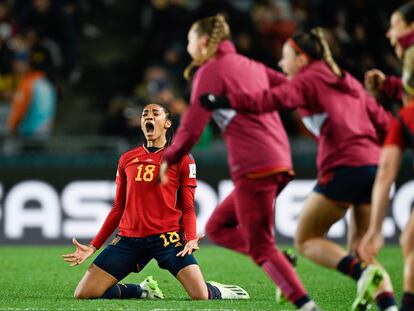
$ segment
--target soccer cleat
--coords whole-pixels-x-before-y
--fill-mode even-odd
[[[160,288],[159,287],[157,281],[154,280],[152,276],[148,276],[148,277],[144,279],[144,281],[139,284],[143,292],[141,298],[150,299],[164,299],[164,295]]]
[[[295,253],[294,253],[292,249],[288,249],[282,251],[285,256],[292,265],[294,267],[296,267],[297,263],[297,257]],[[287,299],[283,294],[282,290],[276,284],[275,293],[275,299],[277,304],[282,304],[288,301],[287,300]]]
[[[321,311],[321,309],[316,305],[314,301],[310,300],[312,301],[309,301],[302,306],[299,310],[300,311]]]
[[[292,249],[287,249],[282,251],[285,256],[292,265],[294,267],[298,266],[297,265],[297,261],[298,259],[296,255]]]
[[[357,283],[357,296],[352,305],[351,311],[359,311],[370,310],[374,308],[374,296],[384,277],[381,268],[375,265],[369,265],[362,273]]]
[[[249,299],[250,297],[248,293],[242,288],[236,285],[227,285],[212,281],[207,282],[214,286],[220,291],[222,300],[223,299]]]

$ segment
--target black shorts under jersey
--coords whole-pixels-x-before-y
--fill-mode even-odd
[[[319,177],[317,183],[313,190],[314,191],[322,194],[328,198],[335,201],[346,202],[354,204],[365,204],[371,202],[371,194],[377,170],[377,165],[371,165],[367,166],[363,166],[355,167],[343,166],[335,168],[323,176]]]
[[[100,268],[112,275],[119,281],[133,272],[138,274],[153,258],[157,261],[159,267],[167,270],[175,276],[183,268],[189,265],[197,263],[193,255],[177,256],[175,255],[183,249],[183,242],[181,236],[175,232],[166,232],[168,233],[141,238],[135,238],[120,236],[118,235],[96,258],[93,263]]]

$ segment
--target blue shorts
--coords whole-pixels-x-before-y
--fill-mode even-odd
[[[371,194],[377,169],[377,165],[371,165],[369,166],[351,167],[345,166],[334,168],[333,170],[318,178],[318,182],[314,188],[313,191],[320,193],[330,199],[335,201],[346,202],[354,204],[363,204],[371,202]]]
[[[112,275],[119,281],[133,272],[138,273],[148,264],[151,259],[155,259],[159,267],[167,270],[175,276],[184,267],[197,263],[193,255],[177,256],[175,255],[183,249],[183,243],[180,235],[176,232],[171,232],[163,234],[150,236],[143,238],[133,238],[121,236],[117,236],[96,258],[93,263],[100,268]]]

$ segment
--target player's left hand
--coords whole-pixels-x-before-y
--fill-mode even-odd
[[[184,257],[185,255],[190,254],[190,255],[195,251],[199,249],[199,241],[201,241],[204,237],[203,233],[202,235],[198,235],[196,239],[188,241],[185,245],[183,250],[176,254],[177,258],[179,256]]]
[[[161,183],[162,184],[164,185],[168,183],[168,179],[167,172],[169,167],[167,163],[164,161],[163,161],[160,166],[159,175],[159,179]]]
[[[364,237],[362,239],[358,248],[358,253],[362,260],[363,260],[369,263],[372,263],[384,244],[384,240],[381,234],[381,232],[377,232],[373,230],[368,230]]]

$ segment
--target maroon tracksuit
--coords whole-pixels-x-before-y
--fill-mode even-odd
[[[295,272],[285,257],[275,246],[274,231],[274,199],[291,178],[292,168],[290,150],[287,136],[277,112],[272,112],[259,115],[247,114],[240,114],[230,109],[217,110],[213,113],[203,108],[199,101],[199,96],[205,93],[228,94],[236,92],[252,93],[261,91],[285,82],[286,78],[281,74],[238,54],[230,41],[223,41],[219,46],[215,57],[201,66],[194,77],[192,85],[191,103],[188,110],[183,117],[173,143],[164,153],[164,159],[169,164],[176,163],[197,141],[212,116],[222,131],[228,151],[228,161],[235,187],[234,191],[216,208],[207,225],[206,230],[210,239],[222,246],[247,254],[266,271],[273,281],[279,285],[289,300],[293,302],[306,294]]]
[[[317,167],[320,177],[336,167],[345,166],[357,166],[377,165],[379,158],[381,139],[385,134],[392,115],[383,109],[373,98],[368,95],[361,84],[348,73],[344,71],[344,77],[339,79],[323,61],[314,61],[302,69],[290,82],[264,91],[247,94],[233,94],[229,96],[232,107],[238,110],[260,113],[264,113],[276,110],[297,109],[305,126],[314,134],[318,141]]]

